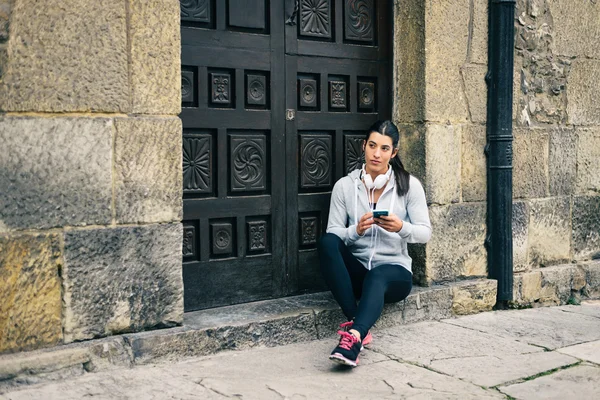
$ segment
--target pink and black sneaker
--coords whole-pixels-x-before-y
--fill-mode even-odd
[[[339,344],[332,352],[329,358],[334,361],[341,364],[356,367],[359,361],[358,356],[362,348],[361,342],[352,334],[341,330],[337,333],[341,335]]]
[[[365,346],[369,345],[372,341],[373,338],[371,333],[370,330],[366,333],[368,334],[363,338],[362,343],[361,351],[363,350]],[[354,321],[350,321],[340,324],[340,328],[341,328],[347,332],[352,328],[353,322]]]

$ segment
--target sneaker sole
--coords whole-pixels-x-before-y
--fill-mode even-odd
[[[356,362],[346,358],[342,355],[338,353],[334,353],[329,356],[329,359],[337,363],[344,365],[355,367],[358,365],[358,358]]]

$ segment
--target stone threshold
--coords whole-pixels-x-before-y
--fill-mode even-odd
[[[76,376],[81,374],[162,362],[174,362],[186,358],[210,355],[226,350],[238,350],[261,346],[271,347],[335,336],[339,323],[346,320],[329,293],[318,293],[185,313],[183,326],[173,328],[119,335],[22,353],[0,355],[0,393],[9,388]],[[464,281],[428,287],[415,287],[405,302],[387,305],[375,329],[422,321],[446,319],[455,316],[491,310],[495,302],[497,284],[495,280],[481,279]]]

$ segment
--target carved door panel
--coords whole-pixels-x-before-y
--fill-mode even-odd
[[[285,163],[284,140],[284,62],[283,5],[277,1],[255,0],[181,0],[182,78],[183,166],[184,241],[183,246],[184,305],[186,311],[250,301],[283,295],[283,282],[285,259],[285,175],[279,171]]]
[[[286,123],[286,146],[289,160],[296,160],[287,166],[288,191],[287,204],[289,291],[302,292],[324,289],[316,251],[317,240],[326,231],[331,191],[337,180],[362,164],[362,142],[365,130],[376,120],[390,117],[390,101],[391,93],[388,44],[390,7],[385,1],[343,0],[299,0],[297,4],[296,25],[286,24],[286,96],[287,108],[296,110],[295,119]]]

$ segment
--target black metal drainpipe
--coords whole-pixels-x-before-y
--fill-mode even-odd
[[[514,49],[514,17],[516,0],[489,0],[488,69],[486,80],[488,87],[487,120],[487,143],[485,151],[487,158],[487,227],[486,246],[488,250],[488,277],[498,281],[497,301],[496,308],[506,308],[508,300],[513,300],[513,257],[512,234],[512,118]]]

